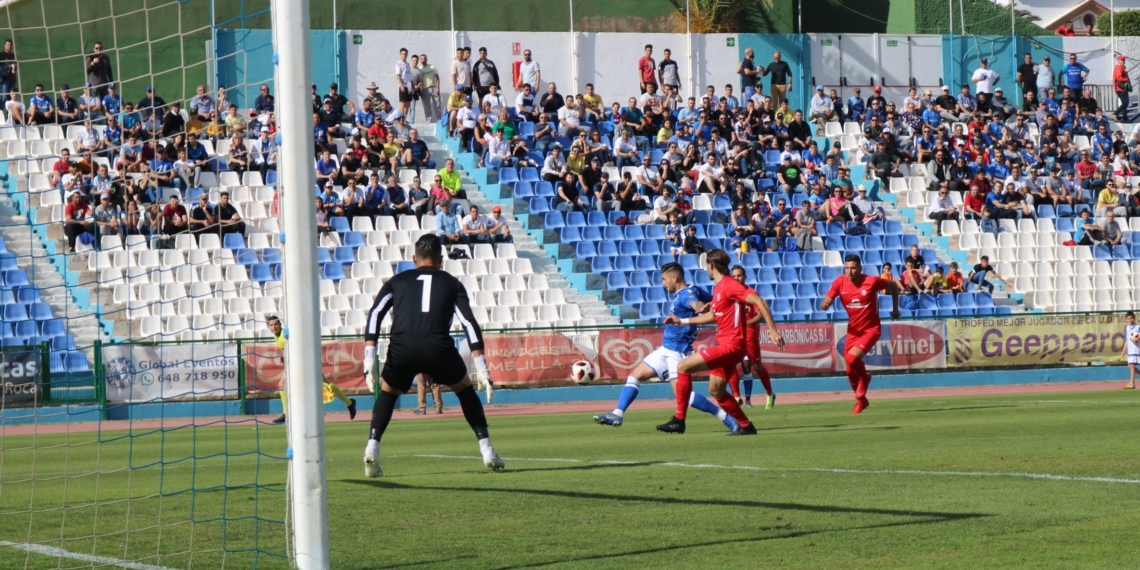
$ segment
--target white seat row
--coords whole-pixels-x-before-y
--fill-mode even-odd
[[[1057,276],[1066,277],[1099,275],[1108,276],[1120,275],[1129,276],[1140,273],[1140,260],[1127,261],[1119,260],[1110,262],[1102,260],[1093,261],[1081,260],[1083,261],[1027,262],[1019,262],[1015,263],[1005,262],[994,263],[995,268],[1004,277],[1032,277],[1041,276],[1052,277]]]
[[[1051,276],[1039,276],[1033,277],[1015,277],[1013,283],[1014,289],[1019,292],[1050,291],[1082,292],[1119,291],[1129,293],[1140,284],[1140,275],[1130,276],[1121,275],[1107,276],[1103,275]]]
[[[1016,233],[1004,232],[996,235],[986,232],[975,234],[946,234],[945,230],[947,222],[943,222],[944,235],[959,235],[958,249],[971,250],[982,248],[1013,247],[1048,247],[1061,246],[1067,241],[1072,239],[1072,235],[1068,232],[1050,232]]]
[[[1094,261],[1091,246],[1057,246],[1051,247],[1039,246],[1037,247],[978,247],[978,257],[987,256],[991,262],[1005,261],[1012,262],[1019,261],[1024,262],[1051,261]]]

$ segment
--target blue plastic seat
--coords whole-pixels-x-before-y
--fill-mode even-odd
[[[706,270],[702,270],[693,271],[693,278],[692,282],[699,287],[710,287],[714,285]]]
[[[760,261],[762,267],[773,268],[778,268],[782,267],[782,262],[779,254],[774,252],[765,252],[761,254]]]
[[[596,211],[590,211],[587,215],[587,225],[595,228],[608,225],[608,221],[604,212]]]
[[[594,242],[588,241],[580,241],[575,244],[575,258],[582,259],[588,259],[595,256],[597,254]]]
[[[513,185],[511,194],[514,199],[528,199],[538,196],[535,192],[533,183],[517,181]]]
[[[231,233],[224,236],[222,244],[224,248],[232,249],[233,250],[242,249],[246,247],[244,236],[237,233]]]
[[[660,265],[658,260],[662,256],[656,255],[637,255],[634,259],[634,267],[636,271],[642,271],[646,272],[656,270]],[[672,256],[667,256],[670,261]]]
[[[66,333],[62,319],[51,319],[43,320],[40,324],[40,336],[47,337],[55,337],[67,334]]]
[[[764,156],[765,162],[767,166],[774,168],[781,164],[780,157],[780,151],[774,150],[766,150]]]
[[[564,227],[559,228],[559,239],[560,243],[571,244],[582,241],[581,232],[583,228],[573,227],[568,227],[564,226]]]
[[[248,248],[239,248],[234,250],[234,259],[236,263],[246,266],[249,266],[258,262],[258,256],[256,250]]]
[[[627,272],[635,270],[635,262],[633,257],[629,256],[619,256],[614,259],[613,267],[615,271],[622,271]]]
[[[639,255],[638,248],[638,242],[631,240],[623,240],[618,242],[617,243],[619,256],[625,256],[634,257]]]
[[[938,308],[943,309],[953,309],[957,308],[956,300],[953,295],[947,294],[941,294],[936,296],[937,304]]]
[[[357,248],[366,245],[366,241],[363,233],[358,231],[349,231],[343,233],[342,242],[344,247]]]
[[[814,309],[814,298],[803,298],[802,297],[794,299],[792,306],[792,312],[797,315],[797,320],[803,319],[807,315],[812,313]]]
[[[545,197],[532,197],[528,198],[528,207],[529,213],[534,215],[545,214],[552,211],[550,204],[550,199]]]
[[[955,300],[958,308],[963,309],[972,309],[977,308],[976,295],[972,293],[959,293]]]
[[[756,269],[762,266],[760,255],[754,252],[744,253],[740,258],[740,264],[745,270],[752,269]]]
[[[415,269],[415,263],[411,261],[408,261],[398,261],[394,270],[396,274]]]
[[[15,299],[9,302],[32,303],[41,301],[41,297],[38,288],[29,286],[15,288]],[[5,292],[11,296],[12,292]]]
[[[1110,249],[1106,246],[1093,246],[1092,250],[1093,256],[1095,260],[1101,260],[1108,261],[1112,260],[1112,253]]]
[[[876,220],[873,221],[868,223],[867,222],[866,227],[871,234],[875,236],[880,236],[885,235],[885,232],[883,222]]]
[[[344,233],[350,231],[351,229],[348,219],[342,216],[333,216],[328,219],[329,225],[331,229],[339,233]]]
[[[519,179],[518,173],[516,169],[512,167],[501,167],[498,172],[499,182],[501,184],[512,184],[518,181]]]
[[[772,302],[771,306],[772,312],[777,313],[786,314],[791,313],[791,302],[786,298],[777,298]]]
[[[74,339],[71,335],[62,334],[50,337],[50,350],[55,351],[70,351],[76,349]]]
[[[778,270],[779,282],[784,283],[793,283],[798,280],[798,276],[796,269],[790,268],[782,268]]]
[[[628,274],[629,282],[629,287],[635,287],[646,288],[655,284],[650,282],[650,272],[646,270],[636,270]]]
[[[706,229],[706,235],[711,239],[725,239],[729,237],[724,225],[720,224],[711,224]]]
[[[1115,245],[1112,249],[1112,256],[1116,259],[1130,259],[1133,257],[1128,246],[1124,245]]]
[[[36,321],[45,321],[53,318],[52,310],[49,304],[44,302],[35,302],[28,305],[29,314],[32,319]]]
[[[66,352],[65,363],[68,374],[78,374],[92,371],[85,354],[81,352]]]
[[[632,287],[628,287],[623,289],[622,290],[622,304],[627,305],[637,305],[646,301],[645,300],[642,288]]]
[[[938,305],[937,301],[933,295],[926,294],[922,294],[918,296],[918,308],[921,309],[933,310],[937,309]]]
[[[662,318],[662,309],[661,304],[645,302],[640,305],[639,310],[639,319],[650,320]]]
[[[262,263],[281,263],[283,258],[282,250],[279,248],[266,248],[262,250],[260,255]]]
[[[563,214],[557,211],[550,211],[545,214],[543,220],[543,228],[547,230],[555,230],[561,228],[565,225]]]
[[[834,236],[826,236],[824,239],[824,246],[826,250],[841,251],[845,249],[843,237]]]
[[[639,242],[639,253],[642,255],[651,255],[656,256],[669,253],[669,246],[658,240],[650,240],[646,239]]]
[[[620,239],[635,240],[641,240],[648,239],[645,230],[645,226],[635,225],[630,225],[628,226],[613,226],[619,230],[622,235]]]
[[[591,272],[595,274],[603,274],[614,271],[613,261],[614,257],[612,256],[600,254],[590,259],[591,267]]]
[[[321,279],[330,279],[336,281],[346,278],[342,264],[334,261],[335,262],[327,263],[321,265]]]
[[[544,182],[539,175],[538,170],[533,167],[524,167],[518,170],[518,181],[537,183],[538,182]]]
[[[849,252],[861,252],[864,248],[864,243],[863,236],[847,236],[844,241],[844,249]]]
[[[775,298],[782,299],[792,299],[796,298],[796,287],[791,283],[786,282],[776,283],[774,290]]]
[[[820,281],[819,268],[815,267],[803,267],[798,270],[799,280],[800,282],[813,284]]]
[[[618,255],[618,246],[616,241],[602,241],[596,244],[597,250],[597,255],[604,256],[614,257]]]
[[[782,267],[797,268],[803,266],[801,256],[799,252],[786,252],[780,255]]]
[[[757,273],[757,282],[763,284],[775,284],[780,282],[776,273],[776,269],[768,267],[761,267]]]
[[[878,251],[884,249],[884,242],[881,236],[869,235],[871,236],[863,236],[863,249],[867,251]]]
[[[272,266],[267,263],[258,263],[250,266],[250,280],[257,283],[262,283],[274,280]]]
[[[677,261],[683,269],[690,271],[698,269],[698,259],[696,255],[690,254],[685,254],[678,257]]]
[[[5,305],[3,309],[2,318],[3,321],[10,322],[24,321],[28,319],[27,305],[22,303],[15,303],[13,304]]]
[[[714,210],[727,210],[731,209],[731,200],[729,196],[724,194],[714,194],[711,199],[712,206]]]
[[[2,282],[0,284],[12,288],[25,287],[30,285],[26,272],[22,269],[14,269],[0,273],[2,277]]]
[[[611,226],[605,226],[601,228],[603,241],[615,242],[620,241],[625,239],[622,226]]]
[[[660,286],[653,286],[645,289],[645,298],[646,302],[657,303],[665,304],[668,300],[666,290]]]
[[[544,180],[533,182],[535,196],[552,198],[557,195],[552,184]]]
[[[19,337],[23,339],[32,338],[38,336],[38,326],[36,321],[28,320],[22,320],[15,323],[13,327],[15,337]]]
[[[18,269],[18,263],[16,254],[5,252],[0,254],[0,271],[5,271]]]
[[[612,271],[606,274],[606,289],[611,290],[619,290],[627,288],[629,286],[627,281],[626,274]]]
[[[897,220],[886,220],[884,223],[884,231],[886,235],[900,235],[904,234],[904,230],[901,221]]]

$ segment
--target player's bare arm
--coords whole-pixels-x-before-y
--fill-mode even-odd
[[[899,301],[901,290],[900,285],[895,281],[890,281],[886,287],[886,292],[892,297],[892,305],[891,318],[896,319],[900,318],[901,314],[899,307]],[[825,299],[824,302],[829,304],[830,299]]]
[[[665,321],[665,324],[679,325],[681,326],[709,324],[715,321],[715,314],[711,311],[707,311],[695,317],[685,318],[680,318],[674,315],[668,316]]]

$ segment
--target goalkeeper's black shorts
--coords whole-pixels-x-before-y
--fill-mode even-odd
[[[467,376],[467,366],[456,348],[449,349],[404,347],[389,346],[382,373],[382,379],[391,387],[403,392],[409,392],[415,377],[420,374],[425,374],[431,377],[433,382],[447,386],[452,386],[462,381]]]

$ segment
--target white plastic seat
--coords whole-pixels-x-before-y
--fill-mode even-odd
[[[236,315],[244,315],[252,312],[249,299],[244,297],[230,298],[226,304],[226,309],[228,313]]]
[[[544,291],[549,289],[548,281],[546,275],[540,274],[530,274],[527,278],[528,289],[538,291]],[[520,274],[517,270],[515,273]]]
[[[565,300],[563,292],[561,289],[547,289],[544,294],[544,303],[550,305],[556,305],[554,306],[565,304]],[[541,316],[539,317],[548,320],[558,320],[556,319],[547,319]]]
[[[517,306],[520,304],[517,292],[508,290],[505,290],[498,293],[497,297],[498,301],[498,305],[510,307]]]
[[[536,314],[532,306],[521,305],[514,308],[514,317],[516,321],[529,324],[537,320]]]
[[[496,276],[485,275],[481,279],[479,289],[483,291],[498,292],[503,291],[501,279]]]
[[[512,260],[512,267],[513,273],[521,275],[530,275],[534,273],[530,259],[522,258],[517,258]]]
[[[490,274],[485,261],[481,259],[472,259],[467,262],[466,273],[472,276],[485,276]]]
[[[227,265],[225,269],[225,280],[231,282],[248,281],[249,278],[245,266],[237,264]]]
[[[510,260],[497,258],[489,260],[488,265],[488,270],[490,274],[504,276],[513,275],[520,278],[521,276],[513,274]]]
[[[504,288],[509,291],[516,291],[520,292],[526,290],[527,286],[525,278],[519,275],[509,274],[503,275]]]

